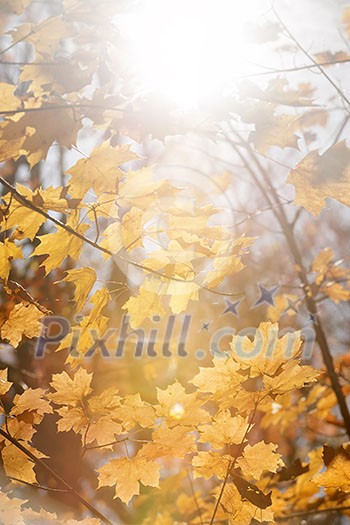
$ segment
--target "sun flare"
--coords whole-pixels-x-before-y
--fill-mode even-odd
[[[253,47],[247,36],[247,24],[261,12],[262,2],[255,0],[179,0],[175,3],[169,0],[140,0],[132,13],[122,15],[119,24],[119,29],[126,40],[133,77],[140,91],[150,91],[167,98],[178,107],[184,109],[197,107],[202,100],[218,97],[226,90],[230,88],[230,84],[234,78],[245,73],[255,58]]]

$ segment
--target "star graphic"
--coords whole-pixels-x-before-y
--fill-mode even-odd
[[[287,302],[288,306],[287,307],[284,311],[284,312],[288,312],[290,310],[295,311],[293,312],[298,313],[298,307],[299,299],[293,301],[289,298],[287,298]]]
[[[314,314],[310,312],[309,313],[309,321],[310,321],[315,324],[316,322],[317,324],[317,318],[316,314]]]
[[[228,313],[231,313],[236,316],[239,317],[239,315],[237,311],[238,306],[242,300],[243,299],[237,300],[239,301],[232,302],[226,299],[225,301],[227,306],[223,314],[224,315]]]
[[[202,327],[201,326],[201,331],[207,331],[207,332],[209,331],[209,327],[211,323],[212,322],[207,322],[201,321]]]
[[[259,284],[260,293],[260,297],[257,301],[254,306],[255,307],[261,304],[268,304],[272,306],[275,306],[273,296],[279,288],[279,286],[276,286],[272,288],[268,289],[263,286]]]

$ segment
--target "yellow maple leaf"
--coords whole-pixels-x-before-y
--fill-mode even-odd
[[[115,491],[115,497],[119,497],[123,502],[128,503],[134,495],[138,495],[140,490],[140,482],[145,486],[159,487],[159,472],[160,466],[155,462],[149,461],[143,457],[137,456],[133,458],[117,458],[112,460],[107,464],[98,469],[99,475],[99,488],[105,486],[116,486]]]
[[[330,198],[334,199],[349,207],[350,205],[350,193],[348,189],[350,186],[350,152],[344,140],[328,149],[323,155],[319,155],[317,151],[310,152],[288,175],[287,182],[294,185],[295,189],[295,203],[304,207],[314,215],[318,215],[325,205],[325,199]]]
[[[0,396],[2,396],[6,394],[8,392],[12,385],[12,382],[9,382],[7,379],[7,375],[8,373],[7,369],[2,369],[4,370],[0,370]]]
[[[274,393],[282,393],[294,390],[295,389],[301,388],[308,383],[315,382],[321,373],[310,366],[300,366],[296,360],[292,360],[283,365],[281,371],[274,378],[267,375],[264,376],[264,382],[266,389]]]
[[[230,410],[222,410],[213,418],[213,422],[210,424],[199,426],[200,437],[199,441],[203,443],[210,443],[213,447],[218,449],[231,444],[240,444],[245,438],[251,427],[249,424],[247,419],[239,415],[235,416],[231,416]]]
[[[52,376],[52,380],[50,384],[55,391],[54,393],[50,393],[47,397],[55,403],[61,405],[77,406],[85,398],[91,393],[92,372],[90,375],[84,368],[79,368],[72,379],[65,371],[59,374],[55,374]]]
[[[159,404],[156,408],[157,415],[165,418],[167,424],[170,428],[177,425],[190,426],[195,426],[201,423],[204,423],[210,420],[209,414],[201,408],[203,404],[203,400],[199,399],[196,393],[187,394],[184,387],[177,381],[164,390],[157,388],[157,397]]]
[[[102,337],[105,332],[107,326],[108,318],[102,315],[102,312],[110,300],[110,295],[106,287],[99,290],[91,297],[90,302],[94,305],[88,316],[85,316],[79,326],[79,338],[72,352],[70,352],[67,358],[67,362],[73,362],[75,363],[81,359],[92,346],[94,342],[92,335],[92,330],[96,331],[97,337]],[[73,340],[73,333],[71,332],[62,340],[57,350],[58,351],[68,348],[71,348]]]
[[[195,451],[196,449],[194,442],[194,435],[190,433],[190,428],[179,425],[171,429],[165,426],[162,426],[153,431],[152,436],[152,442],[145,444],[139,452],[140,455],[150,459],[154,459],[166,456],[173,456],[179,458],[185,457],[185,455]]]
[[[6,238],[3,243],[0,243],[0,278],[7,280],[11,269],[11,260],[16,259],[23,258],[22,249],[13,242]]]
[[[90,188],[93,188],[96,194],[98,195],[104,192],[115,192],[117,187],[118,180],[124,176],[124,172],[118,166],[138,158],[137,154],[131,151],[129,145],[123,145],[112,147],[106,142],[95,148],[89,156],[81,159],[72,167],[67,170],[67,173],[71,175],[70,181],[68,182],[70,195],[74,198],[82,198]]]
[[[239,372],[240,368],[239,364],[230,357],[225,358],[213,358],[213,367],[201,367],[199,372],[190,382],[196,386],[201,392],[208,392],[213,394],[214,399],[218,400],[233,396],[240,389],[240,385],[244,378]]]
[[[75,287],[75,293],[74,298],[76,305],[77,312],[81,311],[95,282],[97,277],[94,269],[90,268],[80,268],[78,269],[67,270],[65,278],[61,281],[57,282],[69,282],[74,283]]]
[[[135,427],[137,424],[144,428],[153,426],[156,418],[155,409],[148,403],[142,400],[140,395],[139,393],[125,396],[120,407],[116,407],[113,411],[113,415],[122,423],[124,429],[128,431]]]
[[[27,422],[29,422],[29,416],[32,424],[39,424],[42,420],[45,414],[49,414],[53,412],[53,410],[49,402],[44,398],[45,390],[38,388],[35,389],[29,388],[21,394],[16,394],[13,401],[14,405],[10,413],[11,416],[16,416],[20,421],[22,417]]]
[[[283,465],[281,455],[276,452],[277,445],[272,443],[266,444],[263,440],[253,445],[247,444],[241,457],[237,461],[238,466],[240,467],[244,476],[248,479],[252,477],[259,480],[265,471],[276,472],[278,468]]]
[[[234,336],[230,344],[232,351],[232,358],[244,368],[249,368],[251,377],[255,377],[261,374],[272,376],[277,372],[280,366],[290,359],[294,359],[300,354],[302,342],[299,332],[289,332],[285,335],[279,338],[278,333],[279,328],[277,323],[264,322],[260,324],[252,341],[246,336]]]
[[[192,459],[194,478],[201,478],[208,479],[215,476],[222,480],[224,479],[227,473],[228,468],[231,462],[231,457],[227,455],[222,455],[221,453],[212,451],[199,451],[197,455]]]
[[[14,478],[31,484],[36,483],[36,476],[34,470],[34,462],[13,444],[8,444],[2,449],[1,454],[6,475],[11,478]],[[28,444],[26,444],[26,448],[40,458],[41,458],[46,456]]]
[[[16,348],[24,337],[31,338],[37,337],[41,331],[41,325],[40,321],[43,317],[43,314],[35,305],[27,303],[19,303],[12,309],[8,318],[2,325],[0,331],[2,337],[8,340],[10,344]]]
[[[148,280],[145,280],[139,289],[137,296],[129,298],[122,308],[128,311],[130,318],[130,325],[134,328],[140,326],[145,319],[155,316],[162,316],[165,312],[162,301],[162,297],[159,291],[160,283],[157,279],[152,279]]]
[[[69,256],[73,259],[77,260],[79,258],[83,243],[83,240],[79,238],[62,228],[59,228],[57,232],[43,235],[39,237],[40,243],[35,249],[31,256],[48,255],[41,265],[45,267],[46,275],[52,270],[59,267],[67,256]],[[82,234],[90,227],[86,224],[78,224],[78,217],[74,217],[66,223],[79,233]]]
[[[350,455],[344,447],[341,447],[334,451],[332,450],[330,462],[325,459],[327,471],[316,476],[313,479],[317,484],[327,490],[340,490],[347,493],[350,493]],[[324,456],[325,458],[325,451]]]
[[[20,105],[20,101],[18,97],[14,93],[16,87],[15,85],[1,82],[0,85],[0,100],[1,108],[8,111],[12,110],[16,110]]]
[[[224,489],[221,500],[221,506],[224,512],[222,516],[229,519],[230,525],[250,525],[253,519],[260,522],[265,522],[274,523],[272,508],[259,509],[249,501],[243,499],[236,487],[233,483],[227,483]]]

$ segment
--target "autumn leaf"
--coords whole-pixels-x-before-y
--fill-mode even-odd
[[[39,336],[41,330],[41,325],[40,321],[43,317],[43,313],[33,304],[25,303],[19,303],[12,309],[7,320],[2,325],[0,331],[2,337],[8,340],[10,344],[16,348],[24,336],[30,339]]]
[[[333,449],[327,446],[324,449],[323,455],[327,471],[313,478],[315,482],[326,490],[340,490],[346,493],[350,493],[350,455],[346,449],[343,446],[337,449]]]
[[[316,151],[310,152],[288,175],[287,182],[294,185],[295,189],[295,203],[304,207],[314,215],[318,215],[326,204],[325,199],[330,198],[334,199],[349,207],[350,205],[350,195],[348,189],[350,185],[350,152],[344,140],[329,149],[321,155]]]
[[[283,465],[280,454],[276,452],[277,446],[276,444],[270,443],[266,444],[263,440],[253,445],[247,444],[241,457],[237,459],[237,464],[241,469],[244,476],[248,479],[252,477],[259,480],[265,471],[276,472],[278,468]]]
[[[96,273],[93,268],[78,268],[80,269],[67,270],[66,273],[67,274],[63,280],[58,282],[69,282],[74,283],[75,287],[75,292],[74,299],[76,303],[76,307],[78,312],[82,310],[82,309],[85,304],[89,294],[97,278]]]
[[[192,461],[194,476],[196,478],[200,478],[209,479],[214,476],[216,476],[220,479],[223,480],[227,474],[228,468],[231,462],[231,457],[227,455],[223,455],[217,452],[211,451],[199,451],[198,455],[194,456]]]
[[[45,414],[51,414],[53,410],[49,402],[45,398],[45,390],[38,388],[35,389],[29,388],[21,394],[16,394],[13,401],[14,405],[11,411],[11,416],[16,416],[19,420],[23,420],[32,424],[39,424],[42,420]]]
[[[9,382],[7,379],[8,372],[7,374],[7,369],[3,369],[5,370],[0,370],[0,396],[2,396],[6,394],[8,392],[12,385],[12,382]]]
[[[23,258],[21,247],[16,245],[15,243],[10,241],[9,239],[5,239],[4,243],[0,243],[0,278],[7,280],[11,269],[11,260],[16,259]]]
[[[68,405],[74,407],[78,405],[85,398],[92,392],[91,388],[92,374],[89,374],[84,368],[79,368],[72,378],[64,371],[62,373],[53,375],[51,385],[55,392],[48,394],[48,398],[55,403],[61,405]]]
[[[199,426],[200,436],[199,441],[203,443],[210,443],[214,448],[219,449],[231,444],[239,444],[245,439],[247,434],[251,427],[246,418],[239,415],[232,417],[229,410],[223,410],[214,417],[211,424]]]
[[[91,187],[97,195],[106,192],[110,193],[116,191],[117,187],[117,182],[124,176],[124,172],[120,169],[120,165],[138,158],[136,154],[130,150],[130,146],[126,145],[113,147],[106,142],[95,148],[89,156],[81,159],[72,167],[66,172],[72,176],[68,183],[71,197],[76,198],[82,198]]]
[[[167,425],[171,428],[176,425],[193,426],[197,426],[198,424],[207,422],[210,418],[208,413],[201,408],[203,404],[203,400],[199,399],[196,393],[187,394],[184,388],[177,380],[174,384],[170,385],[164,390],[157,388],[157,397],[159,404],[156,408],[157,415],[165,418]]]
[[[68,255],[73,259],[77,259],[79,258],[83,243],[82,239],[77,237],[63,228],[59,228],[58,232],[43,235],[39,237],[40,243],[33,252],[32,256],[48,255],[42,264],[45,268],[46,274],[54,269],[59,267]],[[66,224],[75,229],[79,234],[83,235],[85,231],[90,227],[86,224],[78,224],[78,217],[74,217]]]
[[[160,466],[156,463],[139,456],[132,458],[117,458],[112,460],[98,469],[99,475],[99,488],[105,486],[116,486],[114,498],[118,497],[127,504],[133,496],[139,494],[140,490],[140,483],[146,486],[159,487],[159,472]]]

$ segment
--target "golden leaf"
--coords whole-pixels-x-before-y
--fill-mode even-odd
[[[105,486],[116,486],[115,493],[115,497],[119,497],[123,502],[128,503],[134,495],[138,495],[140,490],[140,481],[143,485],[155,487],[159,487],[159,472],[160,466],[155,462],[147,461],[144,457],[137,456],[133,458],[118,458],[112,460],[107,464],[98,469],[99,475],[99,488]]]
[[[8,318],[3,324],[0,331],[2,337],[8,340],[10,344],[16,348],[24,337],[33,338],[38,336],[41,331],[41,325],[40,321],[43,317],[43,314],[35,305],[26,303],[19,303],[12,309]]]
[[[212,423],[207,425],[203,425],[199,427],[200,435],[199,441],[203,443],[211,443],[213,447],[219,449],[231,444],[239,444],[244,440],[246,435],[250,428],[250,426],[247,419],[239,415],[232,417],[229,410],[223,410],[214,417]]]
[[[0,370],[0,396],[2,396],[6,394],[8,392],[12,385],[12,382],[9,382],[7,379],[8,370],[6,369],[2,369],[4,370]]]
[[[47,397],[55,403],[61,405],[77,406],[81,401],[91,393],[91,389],[92,373],[88,374],[86,370],[82,368],[79,368],[72,379],[65,371],[59,374],[54,374],[52,377],[52,381],[50,384],[55,391],[54,393],[50,393]]]
[[[165,418],[167,426],[172,427],[177,425],[190,426],[196,426],[201,423],[204,423],[210,420],[209,414],[201,408],[203,404],[203,400],[199,399],[196,393],[187,394],[183,386],[177,381],[174,384],[170,385],[164,390],[157,388],[157,397],[159,404],[156,408],[157,415]]]
[[[71,175],[70,181],[68,182],[70,195],[74,198],[82,198],[91,187],[95,192],[98,195],[104,192],[112,193],[116,191],[118,180],[124,176],[124,172],[118,166],[138,158],[136,154],[130,150],[130,146],[128,145],[113,147],[106,142],[95,148],[89,156],[90,157],[80,159],[75,165],[67,170],[67,173]],[[113,202],[113,198],[111,198],[111,207]]]
[[[59,267],[68,255],[75,260],[79,258],[83,243],[83,241],[79,238],[62,228],[60,228],[57,232],[39,236],[40,243],[33,252],[32,256],[48,255],[41,265],[45,267],[46,275],[52,270]],[[68,225],[74,228],[78,233],[83,234],[90,227],[86,224],[78,225],[76,217],[75,219],[68,221]]]
[[[232,351],[232,358],[243,368],[249,368],[251,377],[255,377],[261,374],[272,376],[276,373],[280,366],[300,354],[302,341],[300,337],[300,332],[289,333],[279,338],[278,333],[279,328],[277,324],[273,324],[269,322],[265,322],[260,324],[252,341],[246,336],[234,336],[230,344]]]
[[[201,451],[193,458],[192,462],[194,475],[194,478],[201,478],[208,479],[214,476],[218,477],[221,481],[225,478],[229,466],[231,461],[231,457],[227,455],[222,455],[221,453],[210,451]]]
[[[315,482],[326,490],[340,490],[347,493],[350,493],[350,455],[342,446],[338,449],[331,452],[331,458],[329,462],[325,459],[327,471],[313,478]],[[324,458],[325,456],[325,450],[324,452]]]
[[[11,260],[16,259],[23,258],[22,249],[14,243],[9,240],[10,239],[5,239],[3,243],[0,243],[0,278],[7,280],[11,269]]]
[[[281,455],[276,452],[277,445],[272,443],[267,444],[263,441],[261,441],[252,446],[249,443],[245,448],[242,457],[238,458],[237,463],[241,469],[244,476],[248,478],[248,479],[252,477],[259,480],[265,471],[276,472],[278,468],[283,465],[283,461],[281,459]]]
[[[350,151],[344,140],[329,149],[320,156],[317,151],[310,152],[288,175],[287,182],[294,185],[295,189],[295,204],[303,206],[314,215],[318,215],[325,205],[325,199],[330,198],[334,199],[349,207],[350,205]]]
[[[69,282],[74,283],[75,287],[75,292],[74,299],[76,303],[76,308],[78,312],[82,310],[85,304],[89,294],[97,278],[96,273],[93,268],[81,268],[77,269],[67,270],[66,273],[67,274],[63,280],[57,282]]]
[[[32,424],[39,424],[42,420],[45,414],[49,414],[53,412],[52,408],[49,402],[44,398],[45,390],[38,388],[35,389],[29,388],[21,394],[16,394],[13,401],[14,405],[10,412],[11,416],[16,416],[20,420],[23,418],[27,423],[29,417]]]

